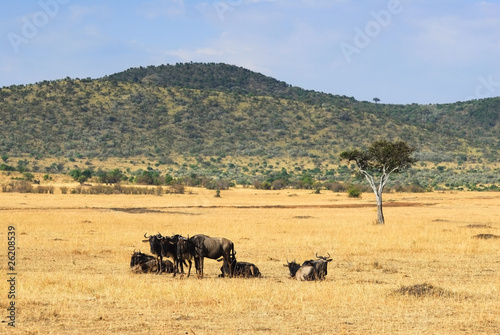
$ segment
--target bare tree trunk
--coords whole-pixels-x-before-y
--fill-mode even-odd
[[[373,176],[369,174],[369,173],[358,166],[359,171],[363,174],[369,183],[376,197],[377,205],[377,219],[378,219],[377,223],[382,225],[385,224],[385,221],[382,208],[382,193],[391,173],[395,171],[396,169],[393,170],[388,173],[384,169],[380,178],[380,181],[377,187],[376,183]]]
[[[382,198],[382,194],[375,192],[377,203],[377,215],[378,219],[377,223],[380,224],[385,224],[384,216],[383,213]]]
[[[378,204],[377,203],[378,220],[377,224],[385,224],[385,222],[382,207],[382,203]]]

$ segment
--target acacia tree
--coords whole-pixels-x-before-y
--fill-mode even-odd
[[[340,154],[341,159],[355,162],[357,167],[358,172],[362,174],[366,178],[375,194],[377,202],[378,224],[384,224],[385,222],[382,207],[382,194],[391,174],[400,172],[408,168],[417,161],[411,156],[415,149],[403,141],[391,142],[384,140],[379,140],[372,143],[370,147],[366,151],[358,150],[345,151]],[[376,178],[379,178],[377,185]]]

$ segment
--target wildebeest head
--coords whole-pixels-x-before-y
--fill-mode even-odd
[[[330,255],[328,252],[328,256],[324,257],[325,256],[320,256],[316,253],[317,260],[316,260],[314,265],[313,266],[315,267],[318,274],[319,279],[323,280],[328,273],[327,274],[327,269],[328,263],[332,261],[331,257],[330,259]]]
[[[318,256],[317,252],[316,254],[316,258],[319,259],[321,259],[327,262],[333,261],[332,260],[332,258],[331,260],[330,255],[328,252],[328,256]]]
[[[159,256],[161,255],[162,251],[161,245],[161,241],[164,237],[159,233],[156,235],[149,235],[148,237],[146,232],[143,236],[147,239],[142,241],[145,242],[149,242],[150,246],[150,250],[152,254]]]
[[[137,253],[134,249],[134,252],[131,257],[131,260],[130,267],[132,267],[139,264],[144,263],[150,260],[154,260],[156,258],[152,256],[143,253],[139,250]]]
[[[314,267],[320,280],[323,280],[327,274],[327,264],[333,260],[330,258],[330,254],[328,252],[328,256],[319,256],[316,252],[316,260],[307,260],[303,262],[302,266],[310,266]]]
[[[301,266],[294,260],[293,262],[288,262],[288,260],[287,259],[287,264],[284,264],[283,266],[288,268],[290,272],[290,276],[293,277],[294,277]]]

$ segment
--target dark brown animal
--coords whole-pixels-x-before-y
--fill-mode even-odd
[[[157,265],[155,257],[151,255],[145,254],[139,251],[139,252],[134,251],[131,257],[130,267],[132,272],[137,273],[148,273],[157,271]],[[168,260],[164,260],[162,264],[162,272],[171,273],[174,271],[173,263]]]
[[[173,260],[174,268],[173,275],[175,276],[178,271],[179,273],[179,263],[180,265],[182,274],[184,272],[183,267],[184,262],[180,262],[177,257],[177,242],[180,236],[181,235],[174,235],[170,237],[166,236],[163,236],[159,233],[155,235],[146,236],[145,232],[144,237],[148,239],[142,242],[150,242],[150,249],[152,254],[156,255],[157,259],[157,268],[158,266],[157,274],[164,272],[161,267],[163,263],[163,257],[172,258]]]
[[[316,253],[317,260],[311,260],[305,261],[302,265],[302,266],[307,265],[313,266],[316,270],[318,277],[319,280],[324,280],[326,275],[327,275],[327,269],[328,263],[332,261],[331,257],[330,259],[330,255],[328,252],[328,256],[320,256]]]
[[[311,281],[316,280],[318,279],[318,275],[316,270],[314,266],[310,265],[300,265],[294,261],[292,262],[288,262],[287,260],[287,264],[282,265],[285,267],[288,267],[290,274],[291,277],[300,281]]]
[[[156,235],[151,235],[148,237],[146,232],[143,236],[147,239],[142,241],[145,242],[149,242],[150,246],[150,252],[154,255],[156,256],[157,272],[155,273],[160,274],[162,271],[162,263],[163,259],[162,250],[162,244],[166,242],[164,240],[160,233]]]
[[[190,237],[183,243],[178,245],[178,256],[185,255],[189,255],[194,258],[196,271],[198,277],[203,279],[204,258],[217,259],[223,256],[224,263],[228,265],[230,270],[229,276],[233,277],[234,267],[229,265],[234,264],[235,254],[233,242],[223,237],[211,237],[201,234]]]
[[[181,264],[181,268],[183,262],[184,264],[186,260],[189,264],[188,275],[189,278],[192,265],[192,261],[195,253],[194,244],[190,243],[189,239],[181,236],[178,239],[176,246],[177,259]],[[184,273],[183,269],[181,273]]]
[[[234,277],[255,278],[260,278],[262,277],[258,267],[251,263],[247,262],[242,262],[236,261],[234,265],[234,270],[233,275]],[[229,266],[224,264],[221,267],[221,273],[218,277],[224,277],[229,275],[230,271]],[[219,262],[224,259],[218,259]]]

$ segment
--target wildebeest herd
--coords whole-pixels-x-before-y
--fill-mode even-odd
[[[145,232],[143,242],[149,243],[151,255],[145,254],[139,251],[132,254],[130,266],[133,272],[140,273],[148,273],[153,272],[157,274],[166,273],[173,273],[174,278],[180,272],[183,277],[184,273],[184,266],[188,266],[188,277],[190,276],[193,259],[194,261],[197,278],[203,278],[204,259],[208,258],[223,262],[219,277],[235,277],[258,278],[262,276],[257,266],[252,263],[237,261],[233,242],[223,237],[212,237],[202,234],[198,234],[187,238],[177,234],[170,236],[164,236],[159,233],[155,235],[149,235]],[[327,264],[332,261],[329,253],[327,257],[320,256],[316,253],[316,260],[307,260],[300,265],[294,261],[283,265],[289,269],[290,277],[301,281],[324,280],[327,273]],[[168,258],[173,259],[172,263]]]

